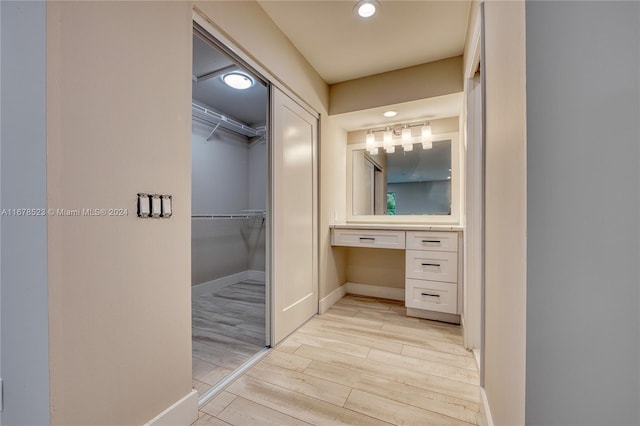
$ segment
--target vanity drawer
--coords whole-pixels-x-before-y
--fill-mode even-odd
[[[447,313],[453,314],[457,314],[457,285],[453,283],[447,283],[423,280],[407,279],[406,282],[405,303],[407,307]]]
[[[416,231],[408,231],[406,234],[406,248],[413,250],[432,250],[439,251],[456,252],[458,247],[458,232]]]
[[[457,271],[458,269],[456,252],[438,252],[411,250],[406,250],[406,277],[409,278],[455,283],[457,282]]]
[[[379,230],[364,230],[342,229],[332,229],[332,245],[337,246],[366,247],[374,248],[405,249],[405,231]]]

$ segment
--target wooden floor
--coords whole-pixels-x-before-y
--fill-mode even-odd
[[[265,347],[265,282],[247,280],[224,288],[213,293],[197,297],[192,300],[192,383],[194,388],[201,394]]]
[[[294,424],[331,425],[338,424],[361,425],[452,425],[483,424],[479,391],[479,374],[472,354],[463,348],[461,329],[457,326],[407,317],[401,302],[348,295],[335,304],[327,313],[315,317],[281,343],[266,357],[201,409],[197,425],[285,425]]]

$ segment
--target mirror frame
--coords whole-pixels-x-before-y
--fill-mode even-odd
[[[347,163],[346,167],[347,173],[347,223],[368,223],[391,224],[413,224],[460,225],[460,214],[463,202],[462,197],[462,178],[461,180],[462,160],[458,132],[453,132],[449,133],[433,134],[433,142],[444,141],[451,140],[451,157],[452,161],[451,168],[451,215],[353,215],[353,151],[366,148],[365,143],[347,145]]]

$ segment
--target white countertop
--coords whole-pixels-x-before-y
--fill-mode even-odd
[[[436,231],[454,231],[459,232],[463,231],[463,226],[459,225],[435,224],[393,224],[359,223],[344,223],[342,224],[334,224],[329,227],[333,229],[358,229],[381,230],[392,230],[415,231],[427,231],[431,230]]]

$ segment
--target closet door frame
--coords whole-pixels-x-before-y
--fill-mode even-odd
[[[272,274],[273,274],[273,204],[273,175],[272,171],[273,111],[271,111],[274,86],[285,95],[318,120],[317,125],[318,131],[314,148],[315,186],[315,193],[314,222],[317,228],[319,213],[319,201],[317,197],[319,186],[318,169],[319,171],[318,148],[320,137],[320,114],[281,82],[272,74],[255,61],[206,18],[194,10],[192,16],[194,28],[224,50],[234,59],[239,61],[266,84],[268,89],[268,115],[267,119],[269,124],[267,133],[268,153],[268,182],[266,194],[267,212],[266,247],[267,247],[265,271],[266,275],[266,291],[265,306],[266,326],[265,333],[267,346],[274,346],[272,327],[274,318]],[[314,283],[317,298],[319,292],[319,265],[318,228],[316,230],[314,265]]]

